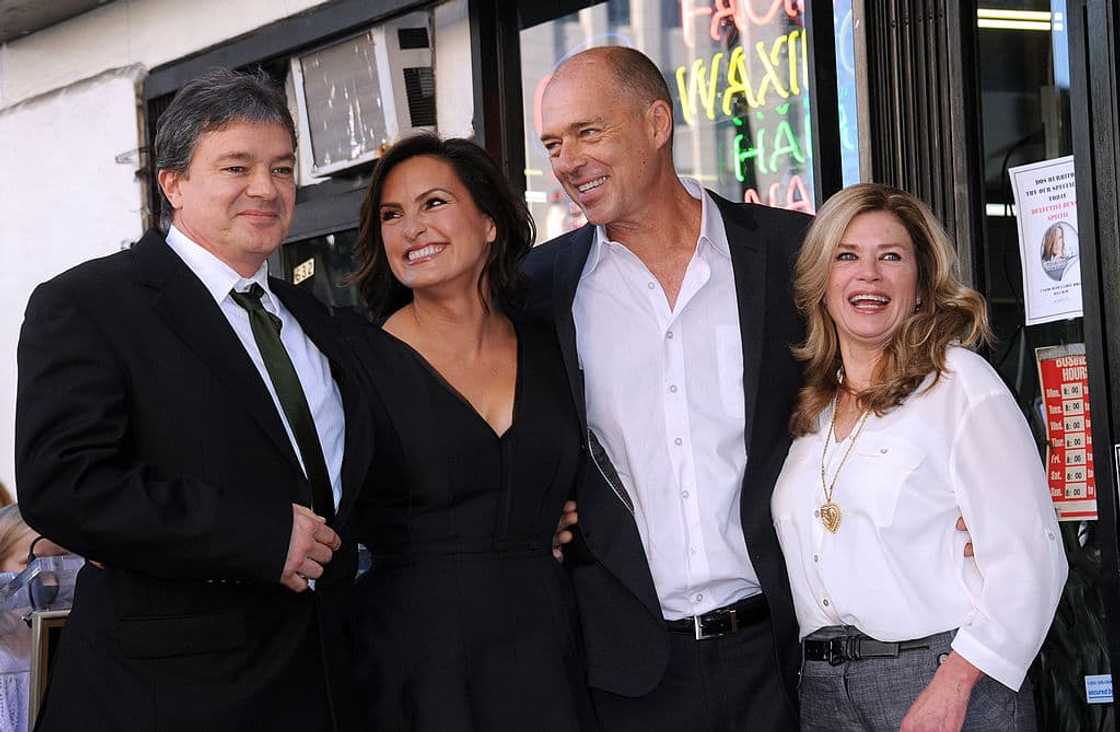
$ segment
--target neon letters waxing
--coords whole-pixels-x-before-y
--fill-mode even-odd
[[[693,61],[690,69],[682,65],[676,69],[677,86],[684,119],[690,126],[695,124],[697,116],[697,97],[706,117],[713,122],[716,118],[716,104],[720,103],[719,110],[725,116],[732,115],[732,105],[737,95],[742,95],[749,109],[764,108],[771,103],[770,94],[775,94],[783,100],[801,95],[802,86],[808,88],[807,42],[804,30],[796,29],[775,39],[768,50],[764,41],[755,43],[753,51],[761,62],[762,74],[757,78],[751,75],[743,46],[736,46],[729,55],[723,51],[717,51],[707,60],[699,57]],[[783,49],[787,50],[786,63],[782,63],[781,56]]]

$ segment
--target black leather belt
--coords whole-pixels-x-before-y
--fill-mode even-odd
[[[895,642],[882,642],[863,635],[849,635],[823,640],[805,640],[803,643],[805,659],[809,661],[826,661],[831,665],[839,665],[846,662],[870,658],[896,657],[901,653],[914,650],[924,650],[929,648],[928,639],[923,639]]]
[[[760,622],[769,616],[769,607],[763,595],[758,594],[724,607],[699,615],[666,622],[666,626],[671,632],[686,633],[694,636],[696,640],[701,640],[729,635],[744,627]]]

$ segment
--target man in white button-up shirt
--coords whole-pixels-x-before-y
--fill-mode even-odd
[[[795,625],[786,575],[770,519],[769,496],[789,443],[787,421],[801,375],[787,348],[803,334],[789,295],[791,264],[809,217],[790,212],[729,202],[676,175],[672,161],[673,105],[661,74],[648,58],[631,49],[599,48],[572,57],[557,70],[543,94],[541,136],[558,180],[586,215],[590,225],[534,250],[526,266],[532,282],[529,310],[555,322],[573,390],[586,430],[587,472],[578,490],[581,539],[565,551],[579,596],[593,697],[606,730],[787,730],[797,726],[792,690],[798,666]]]
[[[20,503],[29,525],[91,560],[79,575],[73,610],[53,665],[50,693],[37,725],[38,730],[210,730],[277,729],[334,730],[344,727],[345,694],[331,694],[334,683],[347,681],[340,617],[343,597],[353,577],[353,554],[331,527],[341,525],[355,484],[365,475],[364,451],[343,449],[367,441],[348,354],[327,311],[312,296],[268,275],[266,261],[287,234],[295,198],[293,125],[282,94],[263,77],[216,70],[185,86],[159,120],[155,149],[159,180],[173,224],[167,236],[151,231],[130,250],[81,265],[40,286],[31,297],[19,345],[16,459]]]

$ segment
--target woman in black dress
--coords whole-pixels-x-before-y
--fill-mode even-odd
[[[569,580],[549,551],[557,522],[580,465],[580,430],[554,335],[536,326],[509,319],[520,259],[530,247],[534,232],[528,212],[482,149],[468,141],[419,136],[400,141],[381,158],[364,205],[356,281],[376,320],[358,340],[369,382],[375,425],[373,475],[358,501],[350,534],[373,553],[373,565],[355,587],[355,656],[359,701],[365,707],[367,729],[495,732],[580,731],[592,725]]]

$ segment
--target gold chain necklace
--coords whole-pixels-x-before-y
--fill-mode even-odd
[[[834,437],[834,429],[839,403],[839,391],[833,400],[833,406],[828,433],[825,440],[821,458],[820,477],[825,500],[818,509],[819,518],[826,529],[833,534],[837,533],[841,522],[842,515],[840,507],[832,499],[840,473],[850,454],[857,440],[870,413],[869,409],[865,410],[860,417],[854,431],[850,436],[850,441],[833,476],[831,483],[826,482],[826,469],[828,449],[830,443]]]

